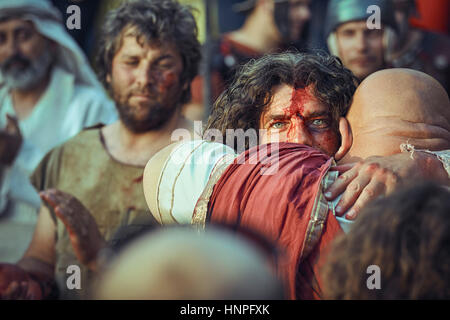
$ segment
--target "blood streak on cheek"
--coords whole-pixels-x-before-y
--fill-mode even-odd
[[[299,115],[303,115],[304,111],[304,104],[311,99],[311,98],[306,88],[299,88],[297,89],[293,89],[291,99],[291,103],[289,107],[285,111],[285,116],[290,119]],[[292,139],[295,135],[296,126],[290,124],[287,134],[288,139]]]
[[[176,80],[176,76],[174,72],[170,71],[163,74],[162,75],[160,79],[160,83],[158,87],[158,91],[161,93],[165,93],[169,88],[173,86]]]
[[[325,133],[319,146],[325,153],[331,156],[333,156],[337,150],[339,146],[339,141],[338,134],[335,130],[331,129],[330,129],[325,132]]]

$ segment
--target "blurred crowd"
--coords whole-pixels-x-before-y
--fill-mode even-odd
[[[445,0],[197,0],[1,0],[0,5],[0,299],[155,299],[214,300],[355,299],[450,299],[450,71],[450,3]],[[80,28],[70,28],[67,19],[79,19]]]

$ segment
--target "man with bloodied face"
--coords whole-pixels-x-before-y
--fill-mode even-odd
[[[342,141],[339,126],[346,124],[345,113],[349,106],[358,81],[353,75],[351,71],[342,66],[338,59],[327,55],[285,53],[269,55],[249,63],[242,68],[232,84],[219,98],[216,102],[206,129],[218,129],[226,140],[226,129],[259,129],[259,144],[282,141],[304,144],[317,148],[330,156],[341,157],[343,150],[339,151]],[[247,141],[244,149],[251,147]]]
[[[256,143],[285,142],[303,144],[317,149],[338,161],[346,155],[352,145],[353,138],[349,122],[346,118],[355,91],[359,81],[349,69],[345,68],[338,58],[325,54],[312,54],[284,53],[268,55],[243,66],[229,88],[224,91],[216,102],[206,128],[206,134],[219,132],[223,141],[239,152],[255,146],[250,138],[245,138],[243,146],[235,143],[238,140],[227,137],[227,131],[241,129],[245,132],[258,129]],[[357,190],[346,190],[346,198],[352,198],[351,203],[345,203],[345,209],[349,208],[358,198],[348,196],[353,193],[359,194],[370,181],[389,185],[390,176],[397,174],[383,167],[380,159],[375,166],[379,176],[374,171],[363,173],[367,168],[362,164],[360,174],[356,175],[361,188]],[[440,166],[439,161],[431,156],[430,161]],[[402,166],[406,167],[409,160],[406,155]],[[435,172],[428,172],[429,177],[434,177]],[[355,217],[350,210],[349,218]],[[373,163],[366,163],[370,167],[374,167]],[[246,137],[252,137],[251,132]]]
[[[217,100],[207,126],[206,137],[214,136],[216,141],[221,139],[237,151],[246,150],[230,165],[213,173],[198,202],[207,204],[194,209],[193,222],[205,225],[213,223],[228,223],[256,229],[277,242],[286,252],[290,262],[279,265],[280,274],[286,277],[290,298],[311,299],[320,297],[320,279],[316,279],[318,268],[329,244],[343,231],[348,231],[360,208],[375,197],[384,196],[402,185],[402,180],[426,178],[449,182],[442,164],[435,155],[424,153],[413,158],[406,153],[361,159],[357,165],[333,167],[335,161],[341,160],[347,153],[352,145],[352,133],[349,123],[345,117],[352,101],[358,79],[335,57],[325,55],[285,53],[266,56],[245,65],[228,89]],[[260,174],[269,167],[274,168],[272,175]],[[238,129],[242,129],[245,140],[237,138]],[[343,194],[341,200],[329,201],[339,193]],[[246,163],[245,159],[258,159],[257,163]],[[251,133],[257,134],[256,144]],[[274,150],[274,142],[281,143]],[[343,174],[338,179],[338,173],[347,171]],[[244,142],[244,149],[238,142]]]
[[[6,265],[3,274],[17,274],[22,277],[2,279],[5,285],[0,292],[0,297],[13,298],[38,298],[51,296],[58,288],[60,298],[86,298],[92,278],[95,274],[97,254],[118,227],[129,224],[135,218],[149,215],[142,188],[142,178],[144,166],[152,155],[170,143],[172,131],[178,128],[192,129],[190,124],[180,116],[180,105],[190,99],[190,82],[196,74],[200,57],[200,49],[194,17],[188,8],[172,0],[139,0],[128,1],[109,13],[102,31],[98,63],[101,79],[114,99],[120,117],[119,121],[107,126],[98,126],[84,131],[61,146],[52,150],[43,160],[32,176],[32,183],[41,193],[44,204],[41,208],[33,239],[23,258],[15,265]],[[71,264],[81,267],[81,290],[69,290],[66,284],[68,276],[67,269]]]

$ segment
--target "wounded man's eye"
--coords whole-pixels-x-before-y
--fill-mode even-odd
[[[316,127],[323,127],[321,128],[328,126],[328,121],[324,119],[316,119],[312,121],[311,120],[311,124]]]
[[[282,129],[285,125],[285,123],[281,122],[276,122],[272,124],[271,127],[275,129]]]

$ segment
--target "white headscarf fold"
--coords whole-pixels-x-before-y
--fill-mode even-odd
[[[45,37],[54,41],[58,44],[56,65],[67,71],[75,76],[75,82],[89,86],[100,88],[102,87],[95,74],[91,68],[86,57],[73,38],[68,33],[65,28],[61,13],[48,0],[0,0],[0,18],[19,16],[22,19],[33,22],[38,32]],[[0,83],[3,82],[0,74]]]

